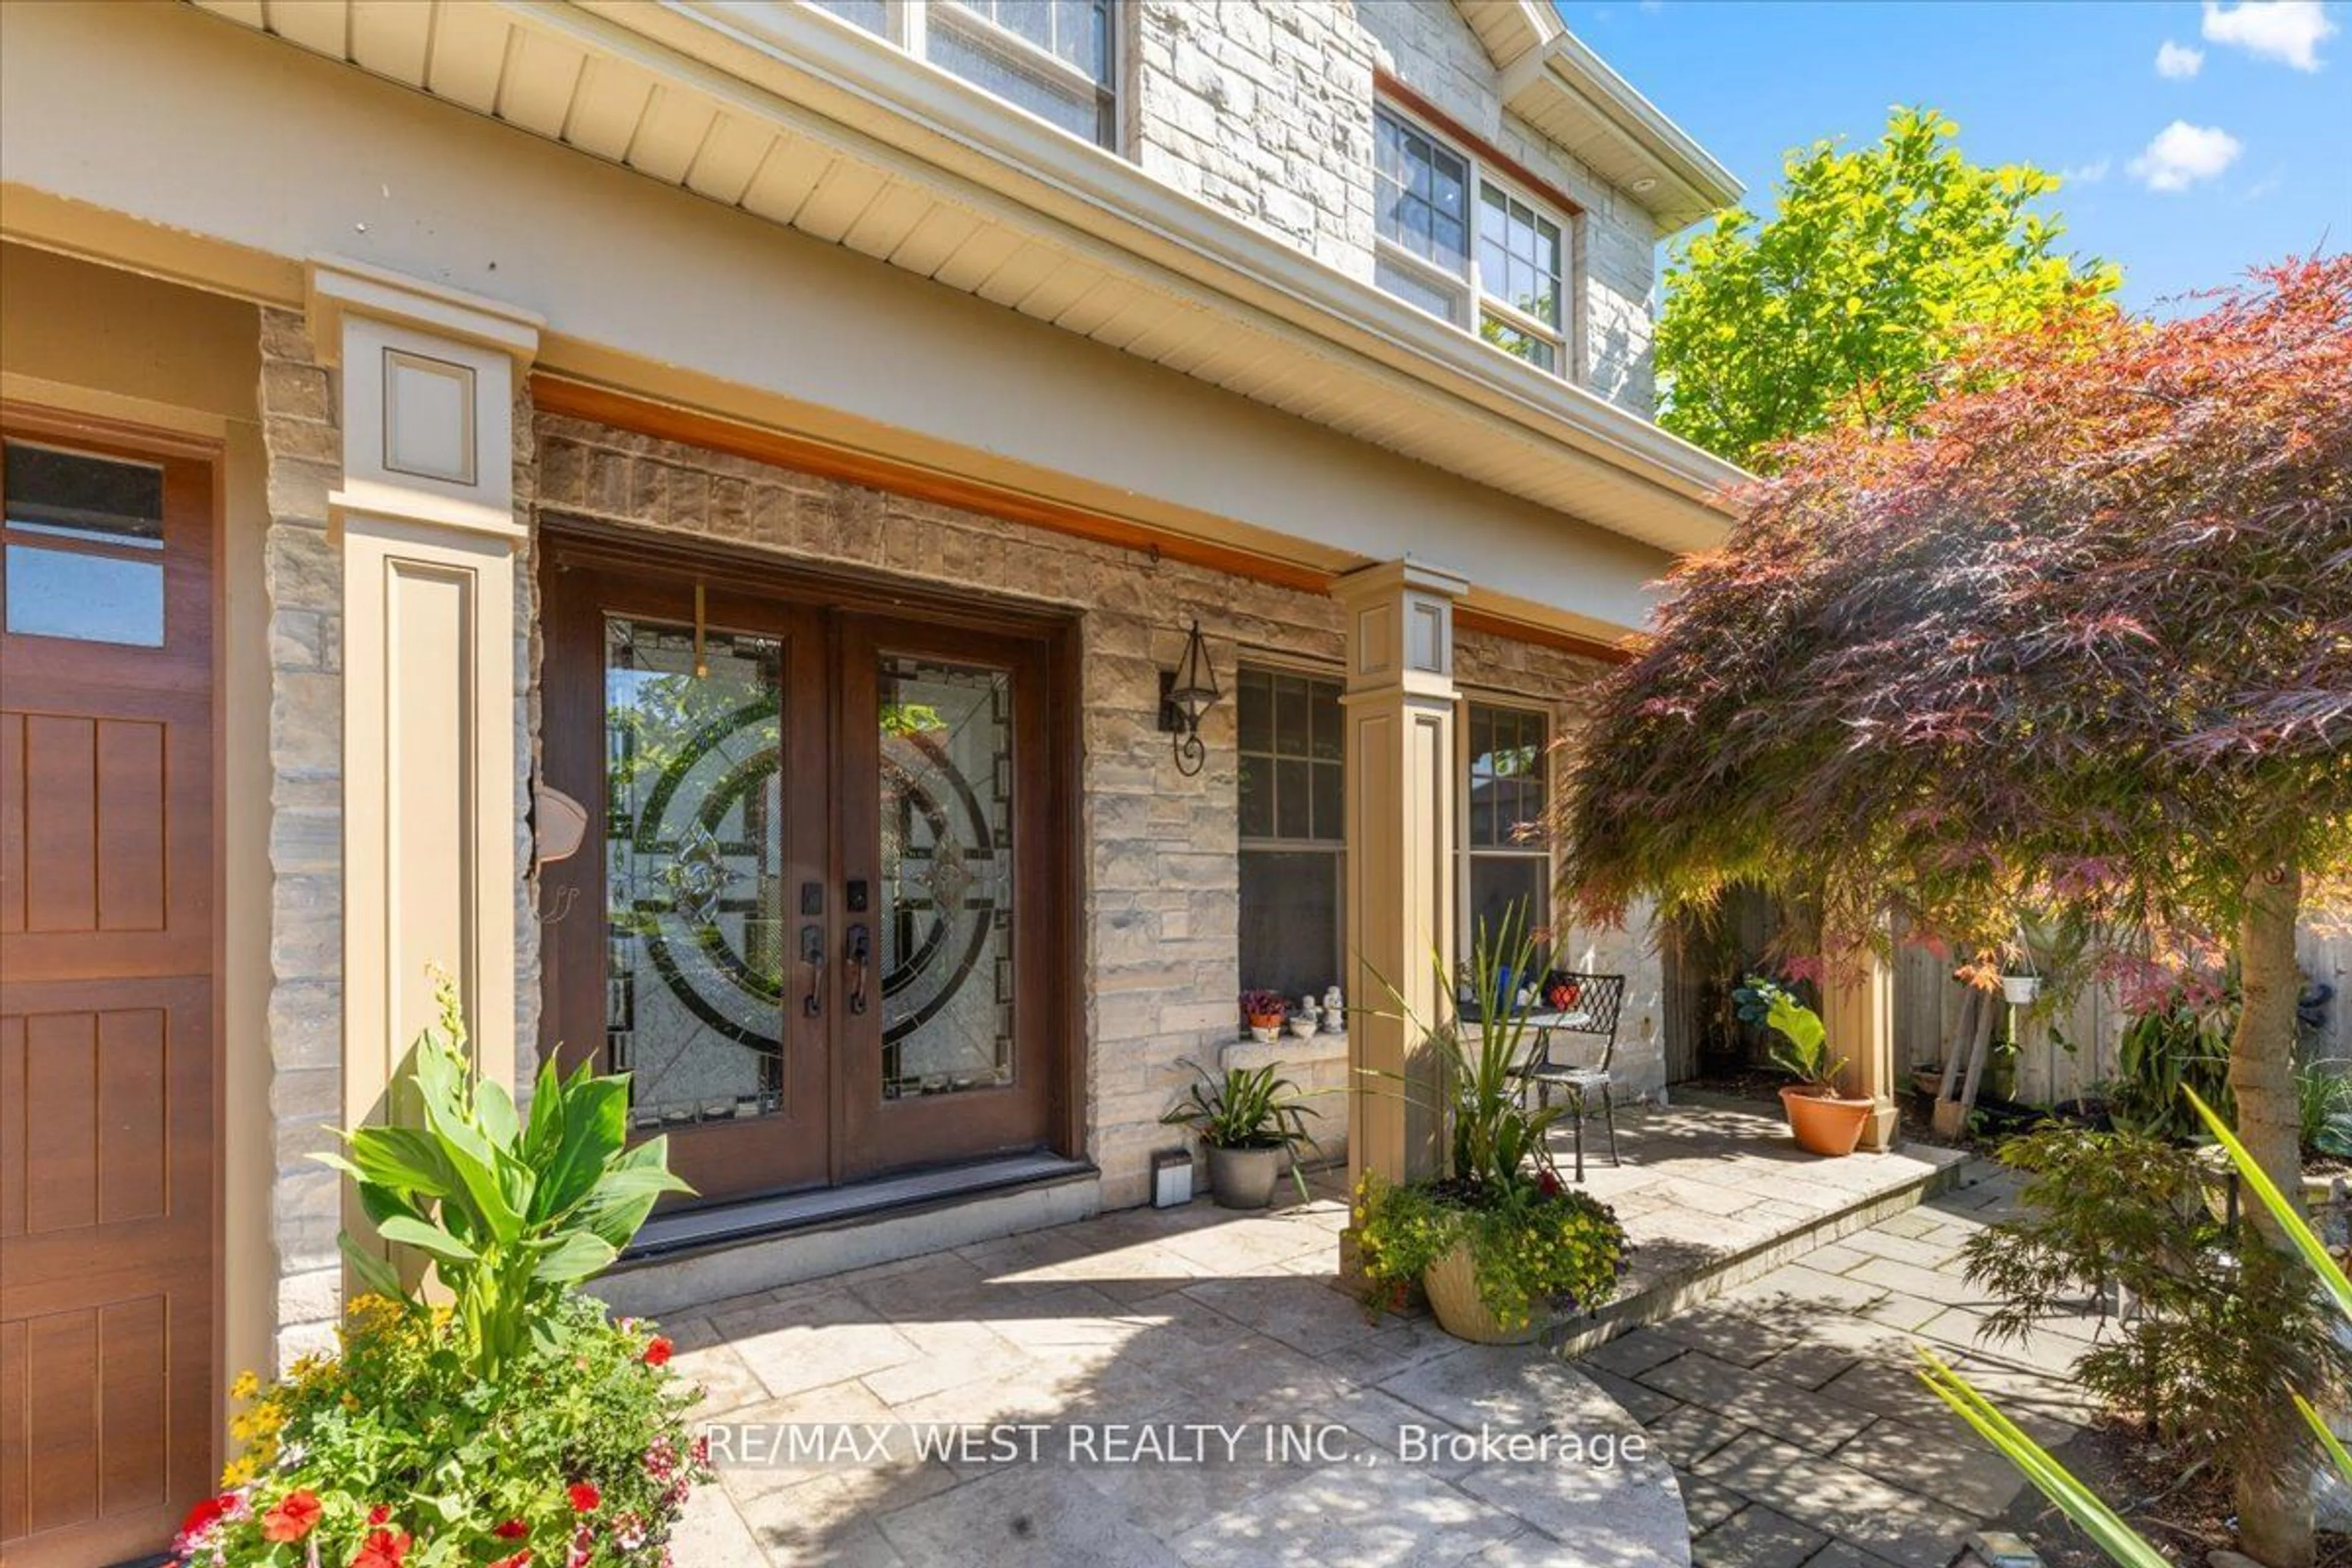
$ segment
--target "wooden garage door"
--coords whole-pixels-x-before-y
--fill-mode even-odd
[[[0,417],[0,481],[6,514],[0,540],[0,1556],[13,1566],[116,1563],[165,1547],[178,1515],[215,1480],[217,1406],[212,544],[215,466],[208,453],[9,410]]]

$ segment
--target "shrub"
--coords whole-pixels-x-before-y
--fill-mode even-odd
[[[2322,1401],[2341,1386],[2348,1366],[2313,1279],[2291,1255],[2215,1218],[2208,1195],[2211,1175],[2195,1151],[2143,1134],[2049,1126],[2009,1142],[2000,1152],[2002,1162],[2026,1173],[2022,1217],[1985,1228],[1966,1247],[1967,1279],[2003,1299],[1987,1322],[1994,1337],[2020,1336],[2048,1315],[2079,1310],[2085,1293],[2118,1288],[2132,1309],[2074,1363],[2077,1380],[2111,1408],[2138,1417],[2152,1432],[2213,1456],[2234,1479],[2300,1446],[2293,1396],[2297,1390]]]
[[[692,1485],[710,1479],[705,1450],[686,1420],[700,1392],[668,1369],[669,1343],[641,1324],[608,1322],[593,1301],[573,1293],[556,1302],[535,1336],[490,1379],[475,1373],[462,1325],[450,1311],[372,1295],[355,1300],[341,1330],[341,1355],[306,1357],[266,1391],[241,1378],[238,1393],[254,1400],[234,1425],[246,1451],[224,1474],[225,1493],[196,1505],[173,1549],[184,1564],[291,1568],[309,1563],[374,1568],[508,1567],[647,1568],[667,1562],[666,1541]]]

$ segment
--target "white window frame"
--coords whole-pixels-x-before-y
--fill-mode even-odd
[[[1347,954],[1352,950],[1349,932],[1348,880],[1349,843],[1344,835],[1339,840],[1244,836],[1236,833],[1236,879],[1238,883],[1238,857],[1250,853],[1313,853],[1329,856],[1336,882],[1334,942],[1336,969],[1331,983],[1348,984]],[[1241,670],[1246,669],[1271,676],[1292,676],[1339,688],[1345,698],[1345,668],[1269,649],[1244,647],[1235,661],[1234,700],[1238,704]],[[1341,775],[1343,804],[1351,786],[1348,778],[1343,708]],[[1236,712],[1235,739],[1236,766],[1240,754],[1238,716]],[[1244,971],[1244,984],[1254,986],[1262,983]],[[1237,828],[1240,807],[1237,786],[1234,807]]]
[[[1465,271],[1454,276],[1389,239],[1373,227],[1377,259],[1415,276],[1432,288],[1455,296],[1456,308],[1452,316],[1438,318],[1486,343],[1480,329],[1484,315],[1491,313],[1511,329],[1545,342],[1552,348],[1553,368],[1544,374],[1583,384],[1583,233],[1581,211],[1564,212],[1481,157],[1475,148],[1462,145],[1392,100],[1383,97],[1375,101],[1376,118],[1386,115],[1464,163],[1467,171]],[[1480,275],[1479,212],[1488,185],[1559,230],[1560,324],[1555,328],[1517,310],[1506,297],[1488,291]],[[1499,344],[1486,344],[1541,372],[1540,368]]]
[[[1530,715],[1543,722],[1545,742],[1538,767],[1539,796],[1543,813],[1548,816],[1554,798],[1555,777],[1553,747],[1560,730],[1560,717],[1553,706],[1515,695],[1480,690],[1465,690],[1456,702],[1458,806],[1455,815],[1457,945],[1459,959],[1471,958],[1475,939],[1471,890],[1475,858],[1507,858],[1542,861],[1548,928],[1557,932],[1556,886],[1559,868],[1554,847],[1548,837],[1542,844],[1520,849],[1473,845],[1471,837],[1471,771],[1475,760],[1472,739],[1471,710],[1474,707]],[[1561,944],[1552,940],[1542,944],[1546,952],[1557,952]]]
[[[1122,156],[1127,141],[1124,34],[1119,0],[1105,5],[1106,75],[1099,80],[957,0],[885,0],[886,39],[929,64],[929,36],[934,9],[949,14],[948,26],[1008,55],[1027,68],[1077,95],[1089,95],[1097,103],[1098,134],[1087,140]],[[1027,107],[992,92],[989,96],[1036,119],[1045,119]],[[835,16],[844,25],[867,31],[855,21]],[[985,93],[989,89],[967,82]]]

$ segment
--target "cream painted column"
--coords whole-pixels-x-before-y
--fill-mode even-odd
[[[1344,698],[1347,780],[1347,940],[1350,952],[1351,1000],[1349,1142],[1351,1184],[1369,1169],[1398,1181],[1433,1172],[1439,1163],[1439,1127],[1414,1051],[1415,1032],[1402,1013],[1433,1021],[1445,1006],[1433,958],[1454,952],[1455,723],[1452,611],[1468,584],[1452,573],[1407,558],[1350,572],[1333,589],[1345,612],[1348,668]],[[1412,1079],[1411,1099],[1394,1077],[1366,1077],[1367,1073]]]
[[[1848,1059],[1841,1077],[1842,1092],[1875,1102],[1860,1137],[1863,1149],[1883,1152],[1895,1146],[1897,1130],[1894,1048],[1894,980],[1892,968],[1867,945],[1827,954],[1822,991],[1824,1024],[1830,1050]]]
[[[540,320],[507,306],[353,263],[320,260],[310,268],[309,321],[320,360],[336,367],[343,437],[341,486],[330,496],[331,540],[340,543],[343,570],[344,1046],[342,1102],[347,1125],[382,1117],[387,1088],[417,1034],[435,1018],[432,968],[457,983],[481,1072],[511,1085],[515,1054],[515,554],[528,530],[513,508],[515,378],[537,351]]]

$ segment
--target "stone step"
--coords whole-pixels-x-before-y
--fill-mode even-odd
[[[1948,1162],[1927,1167],[1895,1185],[1856,1194],[1854,1202],[1776,1233],[1767,1241],[1748,1248],[1721,1254],[1634,1288],[1591,1313],[1572,1321],[1556,1344],[1560,1354],[1574,1358],[1635,1329],[1663,1321],[1785,1266],[1822,1246],[1878,1225],[1958,1184],[1964,1160],[1957,1151],[1909,1149],[1906,1152],[1952,1155]]]
[[[653,1318],[696,1306],[1091,1217],[1101,1210],[1101,1183],[1093,1166],[1038,1155],[1020,1161],[988,1162],[962,1172],[934,1173],[716,1210],[658,1216],[641,1233],[635,1255],[593,1282],[589,1291],[616,1314]],[[961,1173],[971,1179],[960,1188],[952,1179]]]

